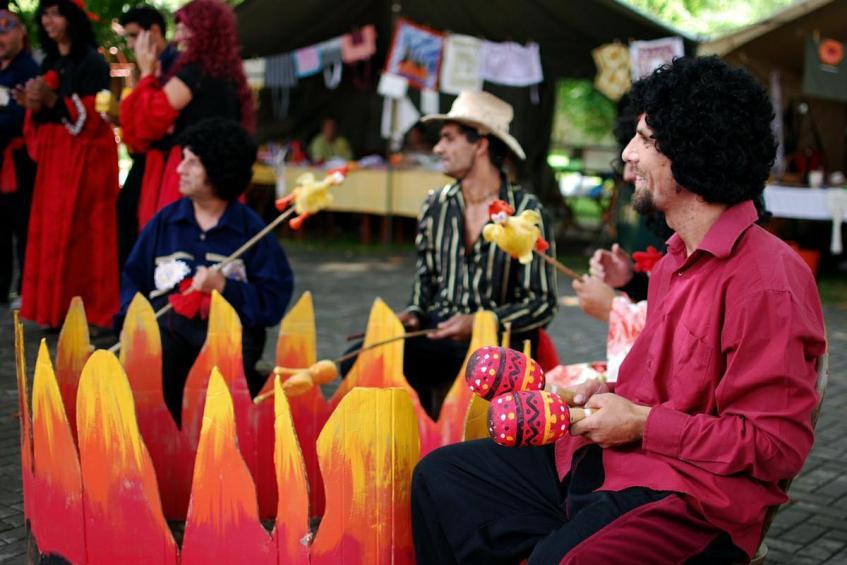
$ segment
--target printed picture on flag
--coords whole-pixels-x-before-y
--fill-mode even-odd
[[[418,25],[404,19],[399,19],[396,27],[391,49],[386,66],[386,72],[402,76],[408,79],[410,85],[419,88],[436,89],[444,37],[442,33]]]

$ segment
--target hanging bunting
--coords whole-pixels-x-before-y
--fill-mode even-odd
[[[630,43],[630,53],[631,77],[633,81],[637,80],[646,76],[662,65],[671,63],[673,59],[684,55],[684,47],[683,40],[679,37],[668,37],[650,41],[634,41]]]
[[[320,54],[315,45],[308,47],[296,50],[294,54],[297,76],[300,78],[311,76],[322,70]]]
[[[619,42],[607,44],[593,50],[592,55],[598,71],[594,83],[596,89],[616,103],[631,87],[630,68],[630,57],[628,48]]]
[[[362,28],[345,35],[341,39],[342,61],[347,64],[363,60],[369,59],[376,53],[376,28],[372,25],[367,25]]]
[[[543,82],[543,73],[541,64],[539,47],[537,43],[529,43],[523,46],[513,42],[496,42],[483,41],[481,48],[481,75],[483,80],[490,82],[509,86],[524,87]]]
[[[444,52],[440,78],[440,90],[449,94],[457,95],[462,91],[481,91],[483,81],[480,73],[481,59],[481,39],[465,35],[448,34],[444,43]]]
[[[444,41],[444,37],[442,33],[418,25],[404,19],[399,19],[396,27],[391,49],[386,65],[386,72],[402,76],[409,80],[409,84],[417,88],[436,88],[441,60],[441,54]]]

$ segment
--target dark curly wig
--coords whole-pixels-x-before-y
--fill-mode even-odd
[[[659,150],[670,159],[673,177],[678,184],[701,196],[708,202],[731,205],[760,196],[774,160],[776,145],[771,128],[773,109],[765,89],[745,71],[731,67],[716,57],[695,58],[683,57],[663,66],[632,86],[631,101],[638,114],[645,114],[646,123],[652,129]]]
[[[77,59],[85,55],[89,49],[96,49],[97,45],[92,25],[87,14],[79,7],[69,0],[42,0],[39,4],[35,17],[38,33],[40,46],[45,51],[47,61],[54,61],[60,57],[57,43],[49,37],[42,23],[42,17],[48,7],[57,6],[59,12],[67,21],[67,32],[71,45],[70,57]]]
[[[187,148],[197,155],[205,168],[208,181],[217,197],[231,202],[245,191],[252,177],[252,168],[257,156],[257,145],[251,136],[237,123],[231,120],[216,117],[203,120],[185,130],[180,136],[178,142],[182,147]]]
[[[184,66],[190,63],[196,63],[205,75],[218,79],[231,81],[235,86],[240,101],[242,126],[251,133],[255,131],[255,120],[252,96],[244,74],[237,34],[236,16],[232,8],[220,0],[193,0],[180,8],[175,14],[175,23],[182,23],[190,29],[192,35],[188,43],[187,51],[181,54],[169,72],[172,77]]]

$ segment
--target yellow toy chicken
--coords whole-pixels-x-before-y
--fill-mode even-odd
[[[533,249],[542,252],[549,248],[548,242],[544,240],[538,227],[541,222],[541,216],[537,210],[526,210],[516,217],[512,208],[509,204],[501,200],[497,200],[489,206],[489,213],[492,223],[485,225],[482,234],[486,241],[493,242],[502,250],[523,264],[531,263],[533,256]]]
[[[317,181],[312,173],[306,173],[298,177],[296,186],[290,194],[276,201],[276,208],[281,212],[293,202],[297,216],[288,223],[292,229],[299,229],[308,217],[327,207],[332,203],[333,197],[329,192],[329,188],[339,184],[345,180],[348,170],[347,166],[329,170],[323,180]]]

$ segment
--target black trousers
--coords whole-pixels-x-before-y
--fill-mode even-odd
[[[595,491],[603,484],[602,450],[594,444],[575,453],[571,472],[565,481],[559,481],[555,467],[553,446],[533,448],[506,448],[486,439],[450,445],[433,451],[419,463],[414,472],[412,490],[412,521],[417,562],[423,564],[479,563],[487,565],[514,564],[525,558],[532,564],[546,565],[559,562],[580,544],[584,555],[587,541],[605,528],[610,538],[599,542],[605,547],[625,547],[633,540],[615,540],[612,524],[634,510],[656,507],[657,525],[652,531],[647,527],[651,514],[643,513],[647,521],[635,525],[636,545],[671,543],[672,551],[656,546],[647,560],[633,553],[616,555],[611,563],[660,563],[666,561],[696,563],[734,563],[746,558],[744,553],[733,545],[726,534],[710,526],[701,518],[678,510],[687,506],[677,494],[642,488],[632,488],[617,492]],[[677,520],[686,524],[673,532],[663,533],[664,521],[674,525]],[[692,531],[699,533],[700,538],[679,549],[679,540],[689,538]],[[628,536],[626,528],[620,528],[621,536]],[[584,557],[578,561],[591,563],[593,559]],[[627,531],[632,538],[633,523]]]
[[[18,293],[20,292],[25,256],[28,226],[36,167],[35,163],[28,156],[25,147],[13,152],[18,186],[16,192],[9,194],[0,194],[0,304],[8,301],[9,292],[12,288],[15,269],[14,258],[17,255],[18,271],[18,278],[14,287]]]
[[[177,425],[181,425],[181,418],[183,391],[189,372],[201,350],[207,336],[208,322],[198,318],[188,319],[171,311],[159,320],[160,333],[162,340],[162,353],[163,365],[162,369],[163,391],[165,402]],[[266,375],[261,375],[255,368],[256,362],[261,358],[265,344],[266,332],[264,327],[244,327],[242,331],[242,350],[245,375],[251,396],[256,396],[263,385]]]
[[[468,353],[470,341],[455,341],[450,339],[434,340],[423,335],[405,340],[404,345],[404,361],[403,365],[404,375],[411,386],[417,392],[422,407],[433,419],[437,419],[440,411],[441,402],[459,373]],[[533,357],[537,351],[538,331],[534,330],[523,334],[514,334],[512,341],[515,349],[523,350],[523,339],[530,339]],[[435,328],[443,319],[429,318],[421,321],[421,329]],[[355,363],[355,357],[342,363],[339,369],[343,378]],[[346,352],[351,352],[362,347],[363,341],[357,341]]]
[[[122,186],[117,199],[117,226],[118,248],[118,265],[120,274],[127,259],[134,246],[139,234],[138,213],[139,203],[146,161],[145,153],[132,153],[133,164]]]

